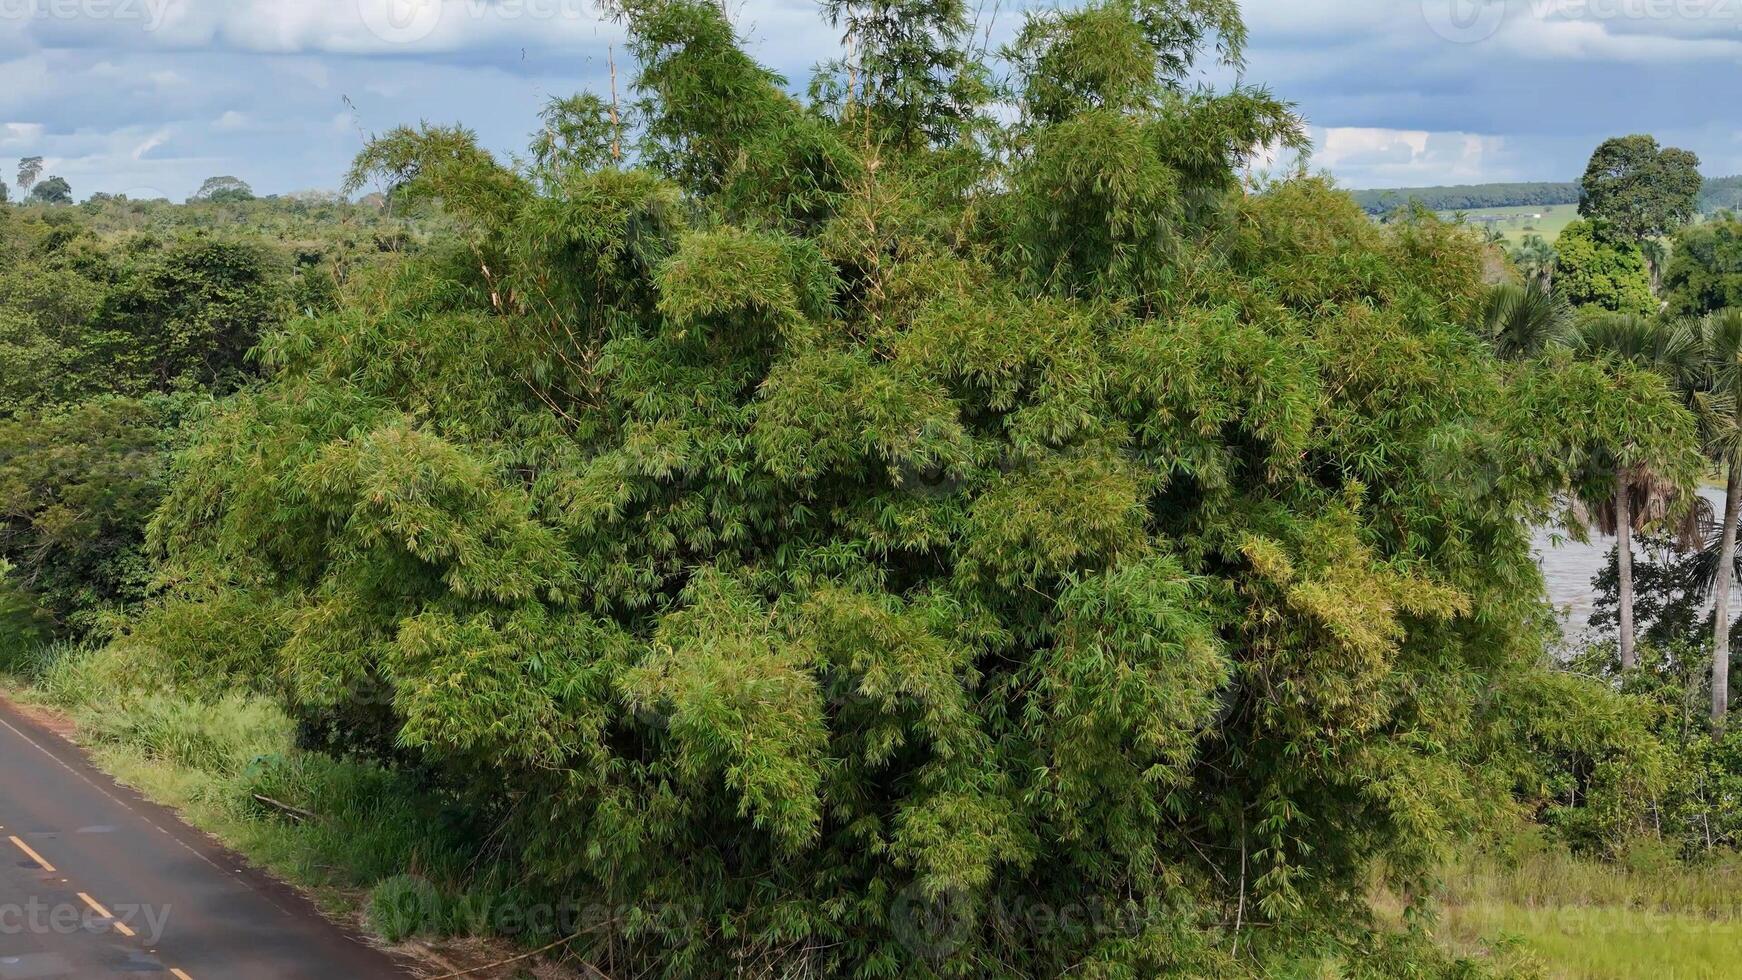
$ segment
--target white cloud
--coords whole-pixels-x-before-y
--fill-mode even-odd
[[[1312,130],[1316,151],[1312,162],[1343,176],[1345,182],[1357,186],[1385,186],[1471,182],[1494,178],[1505,143],[1502,137],[1469,133],[1387,129],[1372,127],[1331,127]]]
[[[45,132],[45,126],[39,123],[15,122],[0,123],[0,146],[30,146],[40,142]]]
[[[455,52],[483,46],[519,45],[544,49],[589,44],[619,29],[602,25],[601,11],[592,0],[126,0],[109,0],[102,4],[73,4],[74,15],[12,18],[12,32],[27,34],[46,46],[75,45],[155,49],[225,49],[259,53],[412,54]]]
[[[1427,131],[1411,131],[1364,127],[1334,127],[1320,130],[1317,141],[1320,159],[1331,166],[1359,159],[1401,159],[1406,161],[1425,151],[1430,135]]]
[[[238,173],[262,192],[335,183],[367,133],[422,119],[473,126],[486,146],[504,154],[520,147],[549,96],[606,87],[606,49],[614,44],[623,92],[633,72],[620,25],[602,19],[592,0],[102,0],[144,12],[144,17],[0,18],[0,117],[34,128],[0,131],[8,155],[43,153],[63,162],[78,194],[161,186],[181,198],[212,173]],[[1577,177],[1591,148],[1608,136],[1645,131],[1700,152],[1714,174],[1742,170],[1742,112],[1725,96],[1742,48],[1742,0],[1244,0],[1250,38],[1247,78],[1299,103],[1319,144],[1314,160],[1351,186]],[[827,25],[813,0],[724,0],[751,53],[802,90],[812,66],[838,53],[840,31]],[[1494,5],[1504,15],[1475,43],[1455,43],[1434,25],[1452,3]],[[1004,3],[993,43],[1020,27],[1023,11],[1052,0]],[[1693,10],[1693,16],[1656,17],[1667,6]]]
[[[1703,60],[1742,58],[1742,41],[1735,40],[1738,24],[1730,24],[1729,38],[1703,36],[1685,29],[1682,21],[1618,20],[1611,18],[1534,16],[1511,19],[1497,34],[1496,41],[1517,56],[1536,60],[1555,59],[1647,63],[1671,60]],[[1742,10],[1742,2],[1733,9]]]
[[[46,57],[38,53],[6,61],[0,61],[0,111],[10,108],[16,110],[34,109],[51,90]]]

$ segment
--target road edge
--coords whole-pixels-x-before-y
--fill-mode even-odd
[[[405,952],[374,941],[354,925],[326,915],[306,892],[259,866],[215,836],[189,824],[177,809],[152,799],[115,778],[92,761],[85,748],[70,736],[78,730],[71,720],[42,706],[19,703],[13,690],[0,685],[0,721],[12,727],[74,775],[142,817],[176,842],[282,908],[333,934],[337,938],[377,954],[409,979],[426,975],[427,964],[416,961]]]

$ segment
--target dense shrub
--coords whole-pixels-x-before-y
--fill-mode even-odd
[[[1659,303],[1653,294],[1651,277],[1643,254],[1637,244],[1612,240],[1596,223],[1580,220],[1567,225],[1555,243],[1557,261],[1554,282],[1555,291],[1576,306],[1613,312],[1649,316],[1657,314]]]
[[[376,212],[334,202],[271,201],[186,205],[103,198],[76,209],[0,213],[0,557],[15,566],[0,590],[0,643],[26,654],[46,636],[87,638],[145,596],[151,563],[142,550],[146,523],[163,497],[168,459],[183,420],[210,399],[250,382],[259,372],[246,354],[289,315],[329,313],[339,306],[343,280],[358,266],[356,236],[401,226]],[[222,665],[201,658],[188,673],[222,674]]]
[[[592,98],[554,103],[528,163],[504,166],[459,128],[399,129],[370,144],[353,177],[383,179],[398,207],[441,206],[459,238],[389,267],[339,313],[291,323],[259,348],[271,375],[202,418],[151,530],[167,592],[111,651],[144,662],[194,660],[283,697],[321,745],[403,767],[487,830],[481,861],[530,899],[586,899],[614,912],[571,944],[609,975],[1024,976],[1287,975],[1289,962],[1375,975],[1476,970],[1371,928],[1363,893],[1377,869],[1411,892],[1482,822],[1556,793],[1532,738],[1632,780],[1626,738],[1601,727],[1625,705],[1543,670],[1544,612],[1526,530],[1570,483],[1639,466],[1685,482],[1696,468],[1691,419],[1657,377],[1616,364],[1548,360],[1505,368],[1466,326],[1483,296],[1481,246],[1465,229],[1417,212],[1381,228],[1326,184],[1306,178],[1248,194],[1238,171],[1255,147],[1303,139],[1291,109],[1260,89],[1192,94],[1181,81],[1211,44],[1236,63],[1243,32],[1232,3],[1107,3],[1035,18],[1014,44],[1013,118],[1001,125],[961,59],[938,52],[964,33],[962,4],[912,5],[895,21],[842,5],[869,88],[808,107],[744,54],[713,3],[660,0],[624,5],[640,73],[633,113]],[[396,932],[414,927],[424,889],[401,882],[377,891],[378,913]]]
[[[143,550],[146,524],[167,490],[168,451],[181,418],[193,403],[189,397],[151,396],[143,399],[103,395],[63,410],[29,413],[14,419],[0,418],[0,552],[16,563],[9,581],[20,601],[39,607],[53,620],[54,632],[82,632],[95,627],[101,614],[142,599],[151,572]]]
[[[1726,213],[1713,220],[1679,229],[1671,242],[1669,261],[1664,276],[1663,289],[1669,312],[1676,315],[1696,316],[1714,313],[1727,308],[1742,308],[1742,219]]]

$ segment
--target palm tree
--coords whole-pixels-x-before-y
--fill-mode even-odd
[[[1675,487],[1642,466],[1618,466],[1615,471],[1613,499],[1586,502],[1601,531],[1617,537],[1618,601],[1621,664],[1624,671],[1636,664],[1633,604],[1632,557],[1632,531],[1669,515],[1675,502]],[[1684,324],[1661,324],[1633,314],[1606,314],[1582,323],[1574,340],[1574,347],[1586,356],[1615,360],[1662,374],[1676,387],[1687,391],[1696,372],[1698,349],[1693,333]],[[1690,524],[1682,530],[1684,538],[1695,534]]]
[[[1669,255],[1662,239],[1649,238],[1640,243],[1641,253],[1647,264],[1651,291],[1654,296],[1660,294],[1661,290],[1663,269]]]
[[[1556,254],[1554,248],[1540,235],[1532,233],[1525,235],[1521,244],[1511,255],[1514,264],[1526,275],[1527,280],[1533,280],[1545,288],[1549,287],[1552,283]]]
[[[1576,338],[1572,307],[1566,301],[1536,280],[1531,280],[1522,286],[1509,283],[1497,285],[1490,290],[1479,311],[1477,330],[1492,346],[1499,357],[1510,360],[1534,357],[1552,346],[1572,344]]]
[[[1711,721],[1720,730],[1728,717],[1730,593],[1736,560],[1738,510],[1742,508],[1742,309],[1728,309],[1707,317],[1702,326],[1704,365],[1709,389],[1700,396],[1701,415],[1706,425],[1708,441],[1716,456],[1727,468],[1725,507],[1720,543],[1714,570],[1714,640],[1711,671]]]

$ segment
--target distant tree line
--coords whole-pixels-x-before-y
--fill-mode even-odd
[[[1742,175],[1719,178],[1712,178],[1705,180],[1698,202],[1698,208],[1702,213],[1712,214],[1722,210],[1742,210]]]
[[[1358,204],[1371,215],[1388,214],[1413,201],[1431,210],[1442,212],[1525,206],[1545,206],[1579,204],[1581,186],[1576,182],[1513,182],[1484,184],[1360,190],[1350,192]],[[1742,208],[1742,175],[1706,179],[1696,202],[1697,209],[1705,214]]]
[[[1451,211],[1518,206],[1578,204],[1579,200],[1579,185],[1574,182],[1522,182],[1352,191],[1352,195],[1360,206],[1370,214],[1387,214],[1415,200],[1433,211]]]

